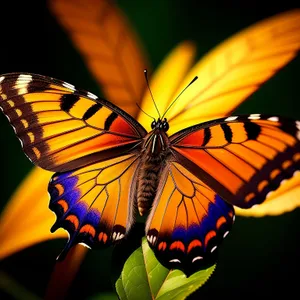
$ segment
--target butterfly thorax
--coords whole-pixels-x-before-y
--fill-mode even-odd
[[[144,138],[144,143],[142,149],[142,156],[140,168],[139,173],[139,177],[137,189],[137,202],[138,208],[140,215],[144,215],[149,209],[153,201],[156,194],[160,176],[162,170],[166,159],[170,155],[169,144],[169,139],[166,133],[169,127],[166,119],[162,120],[158,119],[158,121],[153,121],[151,126],[153,130]]]

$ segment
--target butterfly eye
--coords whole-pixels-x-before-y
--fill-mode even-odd
[[[157,121],[153,121],[151,124],[151,128],[154,129],[155,128],[157,123],[155,122]]]
[[[161,124],[163,125],[163,129],[165,132],[168,131],[169,127],[169,125],[167,121],[165,121]]]

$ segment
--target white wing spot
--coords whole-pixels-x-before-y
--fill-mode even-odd
[[[229,233],[229,231],[226,231],[223,236],[224,239]]]
[[[235,222],[235,218],[236,218],[234,214],[233,217],[232,221]]]
[[[87,92],[87,96],[90,98],[94,99],[95,100],[99,98],[95,95],[89,92]]]
[[[18,95],[22,95],[27,93],[28,91],[27,87],[23,87],[18,90]]]
[[[300,142],[300,129],[297,133],[297,138]]]
[[[91,247],[86,244],[82,242],[79,243],[79,244],[89,249],[91,249]]]
[[[1,76],[0,79],[0,84],[5,78],[5,76]]]
[[[74,91],[75,90],[75,86],[66,82],[65,81],[62,85],[65,87]]]
[[[20,74],[17,80],[17,82],[20,81],[24,82],[24,81],[28,83],[28,82],[32,81],[32,75],[28,74]]]
[[[115,240],[117,235],[116,232],[113,232],[113,237],[112,235],[113,240]]]
[[[182,262],[178,259],[173,259],[169,261],[170,263],[177,262],[175,263],[180,263]]]
[[[296,121],[296,126],[299,131],[300,129],[300,121]]]
[[[278,122],[279,120],[279,118],[275,116],[268,118],[269,122],[270,121]]]
[[[211,253],[215,251],[217,248],[217,246],[215,246],[211,249]]]
[[[193,263],[198,260],[202,260],[204,258],[200,256],[196,256],[198,257],[193,258],[192,263]]]
[[[17,134],[16,129],[13,125],[11,125],[13,129],[15,134]],[[21,141],[20,139],[21,143],[23,142]]]
[[[250,119],[254,119],[252,120],[259,119],[260,119],[260,114],[252,114],[247,118]]]
[[[226,117],[225,121],[233,121],[237,119],[239,117],[237,116],[231,116],[227,118]]]

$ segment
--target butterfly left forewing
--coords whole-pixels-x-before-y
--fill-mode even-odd
[[[51,230],[53,232],[61,227],[68,231],[70,236],[68,243],[59,258],[64,258],[69,249],[76,243],[83,243],[92,248],[99,246],[107,246],[124,238],[131,226],[133,221],[134,200],[135,194],[137,175],[137,168],[139,164],[139,154],[131,154],[95,163],[79,169],[67,172],[54,174],[50,182],[48,190],[51,198],[49,206],[51,210],[55,212],[57,219]]]
[[[191,127],[171,136],[172,149],[175,155],[187,169],[202,180],[224,199],[237,206],[244,208],[248,208],[265,200],[269,193],[277,189],[284,180],[291,178],[296,171],[300,170],[300,122],[273,116],[265,116],[257,114],[248,116],[234,116],[216,120]]]
[[[141,139],[146,133],[142,126],[126,113],[111,103],[99,98],[91,93],[78,90],[71,84],[49,77],[33,74],[12,73],[1,75],[0,80],[1,93],[0,106],[9,120],[21,142],[25,153],[35,164],[47,170],[60,172],[76,168],[104,159],[111,158],[130,151],[140,143]]]
[[[223,239],[228,234],[234,219],[234,211],[232,206],[221,199],[216,193],[197,177],[195,176],[179,163],[169,161],[161,176],[161,179],[151,212],[147,220],[146,231],[148,241],[160,262],[169,268],[177,268],[183,270],[185,274],[190,275],[196,271],[209,265],[215,263],[217,248]]]

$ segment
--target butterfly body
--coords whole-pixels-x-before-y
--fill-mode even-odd
[[[155,197],[161,173],[165,166],[165,161],[171,154],[169,147],[169,139],[166,133],[169,127],[166,118],[162,122],[159,118],[158,120],[152,123],[152,131],[146,135],[142,148],[142,153],[141,164],[139,169],[139,173],[137,185],[137,204],[140,215],[144,215],[148,211]]]

